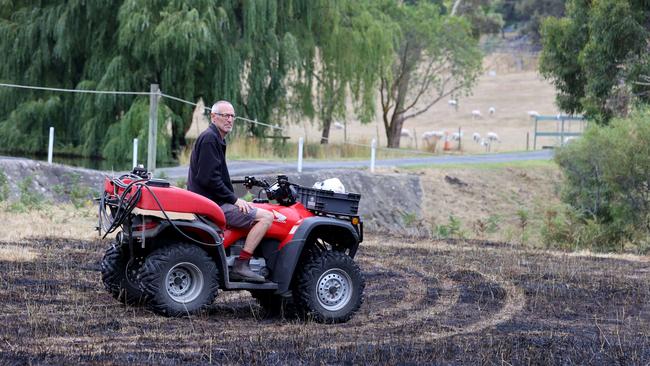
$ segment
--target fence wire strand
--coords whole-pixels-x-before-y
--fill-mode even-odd
[[[0,87],[4,87],[28,89],[49,91],[75,93],[102,94],[127,95],[158,95],[165,98],[190,105],[196,107],[197,103],[182,99],[159,91],[155,93],[149,92],[115,91],[88,90],[78,89],[74,89],[56,88],[36,86],[0,83]],[[403,149],[384,147],[374,147],[378,150],[389,151],[394,151],[402,153],[410,153],[433,156],[437,154],[418,150]],[[246,122],[264,126],[282,131],[288,131],[288,129],[280,126],[249,119],[244,117],[237,116],[236,118]],[[362,147],[372,148],[371,145],[343,141],[343,144]],[[329,141],[329,137],[320,137],[319,139]],[[206,106],[203,110],[210,111],[212,109]]]

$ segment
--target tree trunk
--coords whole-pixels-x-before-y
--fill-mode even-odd
[[[329,116],[323,120],[323,127],[321,139],[320,143],[323,144],[328,144],[329,140],[330,129],[331,121],[331,116]]]
[[[398,78],[397,93],[394,98],[396,102],[391,119],[389,127],[387,130],[387,146],[390,148],[399,148],[401,136],[402,127],[404,123],[404,117],[407,110],[403,110],[410,80],[410,71],[408,69],[402,71],[403,75]]]
[[[399,148],[400,146],[401,134],[402,128],[404,121],[404,116],[403,112],[398,114],[393,114],[390,125],[389,129],[387,132],[387,147],[392,148]]]

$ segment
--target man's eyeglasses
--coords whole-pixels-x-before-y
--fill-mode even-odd
[[[236,117],[235,114],[229,114],[219,113],[215,113],[216,115],[226,118],[232,118],[234,119]]]

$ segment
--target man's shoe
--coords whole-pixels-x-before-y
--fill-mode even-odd
[[[261,283],[266,282],[266,279],[262,276],[254,272],[250,269],[249,260],[241,260],[237,257],[234,262],[233,268],[231,274],[234,279],[238,278],[244,281]]]

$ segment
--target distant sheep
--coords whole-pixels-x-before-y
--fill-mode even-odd
[[[482,118],[482,116],[480,110],[472,110],[471,114],[473,119],[478,119]]]
[[[438,141],[440,141],[445,135],[444,131],[427,131],[422,134],[422,138],[425,144],[426,151],[427,150],[431,152],[435,152],[436,146]]]
[[[491,116],[495,114],[496,112],[496,108],[494,107],[490,107],[488,110],[489,115]]]
[[[479,143],[480,143],[481,137],[482,136],[478,133],[476,132],[472,134],[472,138],[474,142]]]
[[[412,133],[409,129],[402,129],[400,135],[402,137],[407,137],[412,139],[413,138],[413,134]]]
[[[435,139],[439,140],[443,138],[445,134],[444,131],[427,131],[422,134],[422,139],[426,141],[428,140]]]
[[[458,105],[458,104],[457,100],[452,99],[448,101],[448,103],[450,106],[454,106],[454,107]]]
[[[334,121],[336,122],[333,123],[333,127],[338,130],[340,130],[344,129],[344,125],[342,123]]]
[[[570,137],[565,137],[564,140],[564,144],[568,144],[573,142],[577,140],[577,136],[568,136]]]
[[[450,140],[453,141],[459,141],[463,136],[463,132],[455,132],[450,136]]]
[[[540,115],[537,111],[532,110],[527,112],[527,114],[530,116],[528,117],[534,118],[539,116]]]
[[[486,152],[489,152],[491,146],[490,141],[486,140],[485,138],[481,138],[479,144],[480,146],[484,147]]]
[[[499,142],[500,144],[500,140],[498,134],[494,132],[488,132],[486,136],[489,142]]]

